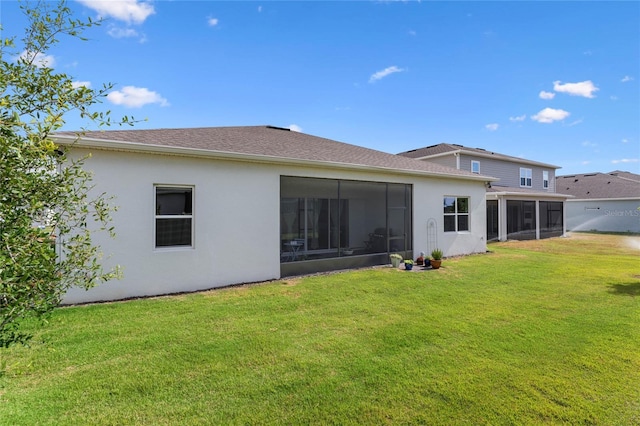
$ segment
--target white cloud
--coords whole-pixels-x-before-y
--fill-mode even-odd
[[[388,67],[383,70],[377,72],[370,76],[369,83],[372,83],[394,73],[402,72],[406,70],[405,69],[399,68],[396,66],[390,66],[392,67]]]
[[[262,6],[258,6],[258,12],[261,13],[263,9]]]
[[[623,77],[621,80],[621,82],[625,83],[626,82],[633,81],[634,79],[633,77],[626,75],[628,76]]]
[[[555,93],[543,91],[542,90],[539,94],[539,98],[547,100],[553,99],[555,97]]]
[[[51,68],[55,65],[55,60],[54,56],[44,54],[40,52],[35,53],[25,50],[16,58],[16,60],[20,59],[27,62],[30,62],[38,68],[42,68],[46,67]]]
[[[111,37],[116,38],[123,38],[136,37],[140,34],[134,29],[130,28],[124,28],[112,26],[107,32]]]
[[[112,17],[119,20],[129,23],[134,23],[138,24],[142,23],[151,15],[155,13],[154,7],[151,2],[146,2],[135,0],[119,0],[115,1],[105,0],[76,0],[87,7],[96,11],[102,16]]]
[[[499,124],[495,123],[493,123],[485,125],[485,128],[490,131],[495,131],[499,128]]]
[[[117,90],[111,92],[107,95],[107,99],[111,102],[117,105],[123,105],[127,107],[138,108],[148,104],[158,104],[164,107],[169,105],[168,101],[157,93],[146,88],[140,88],[133,86],[124,86],[121,91]]]
[[[610,162],[614,164],[625,163],[636,163],[640,162],[640,159],[636,158],[630,158],[632,159],[626,158],[625,159],[613,160]]]
[[[302,132],[302,128],[299,126],[295,124],[291,124],[289,127],[290,130],[296,132]]]
[[[210,17],[208,18],[207,19],[207,24],[212,27],[217,25],[219,22],[220,21],[216,18],[212,18]]]
[[[591,163],[591,161],[587,160],[583,161],[580,163],[583,165],[587,165]]]
[[[535,115],[531,116],[532,119],[538,122],[543,123],[551,123],[555,121],[559,121],[564,119],[570,115],[570,113],[561,109],[545,108],[539,112]]]
[[[612,101],[617,101],[619,98],[617,96],[613,95],[611,95],[610,98]]]
[[[74,81],[73,83],[72,81],[72,86],[75,90],[75,88],[83,87],[90,88],[91,86],[91,82],[89,81]]]
[[[621,141],[621,142],[626,144],[627,143],[630,141],[626,138],[623,138]]]
[[[583,121],[583,119],[580,119],[576,120],[566,125],[569,127],[572,127],[576,125],[581,124]]]
[[[580,96],[588,98],[594,98],[593,93],[599,90],[593,83],[592,81],[588,80],[583,82],[573,83],[567,83],[563,84],[559,81],[554,81],[554,90],[557,92],[566,93],[572,96]]]
[[[524,115],[513,117],[509,117],[509,120],[513,122],[521,122],[525,120],[526,118],[526,114],[522,114]]]
[[[587,147],[595,147],[598,145],[595,143],[591,142],[587,140],[582,142],[582,146]]]

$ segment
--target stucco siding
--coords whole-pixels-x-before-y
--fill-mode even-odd
[[[431,249],[436,247],[442,249],[446,257],[475,253],[482,253],[486,251],[486,212],[485,189],[483,184],[468,185],[446,180],[434,179],[430,181],[417,182],[414,186],[414,215],[413,219],[414,235],[413,253],[417,254],[422,251],[429,254]],[[443,197],[469,197],[470,222],[469,231],[459,232],[444,232],[444,222]],[[436,236],[435,241],[430,240],[427,228],[430,219],[434,219],[436,224]]]
[[[477,181],[396,175],[392,173],[341,170],[273,164],[103,150],[93,150],[85,166],[94,173],[95,191],[113,195],[119,210],[112,216],[117,235],[114,240],[103,234],[96,234],[95,242],[101,245],[106,255],[104,266],[121,265],[124,278],[103,284],[88,291],[72,288],[64,298],[64,303],[77,303],[202,290],[242,283],[280,278],[280,176],[297,176],[413,184],[413,252],[426,251],[428,245],[426,223],[429,218],[436,219],[438,232],[436,244],[448,256],[485,251],[485,190],[483,182]],[[194,235],[193,248],[155,248],[154,243],[154,226],[155,220],[154,185],[181,185],[193,187],[193,207]],[[470,196],[470,231],[461,233],[443,233],[443,199],[445,195]],[[71,152],[75,156],[84,156],[88,151],[76,148]]]
[[[64,299],[68,303],[114,299],[198,290],[236,283],[277,278],[279,257],[278,243],[279,203],[277,195],[279,191],[279,176],[268,172],[265,166],[242,167],[242,164],[190,158],[102,151],[94,151],[86,166],[93,172],[97,191],[104,191],[115,196],[114,203],[120,208],[112,216],[117,235],[114,240],[97,233],[97,241],[110,256],[105,264],[122,266],[124,279],[104,284],[89,291],[71,290]],[[154,188],[155,184],[194,186],[194,237],[193,248],[154,248]]]
[[[565,204],[566,212],[567,230],[572,231],[591,231],[614,232],[629,232],[640,233],[640,199],[634,199],[632,200],[568,200]]]

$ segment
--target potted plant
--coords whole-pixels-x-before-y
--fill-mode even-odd
[[[434,249],[431,253],[431,268],[436,269],[440,268],[442,260],[443,254],[442,250],[438,249]]]
[[[417,258],[416,261],[416,265],[420,266],[424,265],[424,258],[425,254],[424,252],[420,252],[420,254]]]
[[[412,270],[413,266],[413,260],[407,259],[408,260],[404,260],[405,271],[406,270]]]
[[[394,268],[398,268],[400,264],[403,260],[403,258],[400,254],[394,253],[389,255],[391,263]]]

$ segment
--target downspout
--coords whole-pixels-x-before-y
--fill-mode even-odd
[[[563,219],[563,232],[562,236],[565,237],[567,237],[566,220],[566,204],[567,200],[566,199],[562,201]]]
[[[540,219],[540,215],[539,200],[535,200],[535,208],[536,228],[536,240],[540,240],[540,223],[541,223]]]

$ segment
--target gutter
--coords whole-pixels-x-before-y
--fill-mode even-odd
[[[323,167],[342,170],[377,171],[393,174],[434,177],[476,181],[486,183],[500,180],[493,177],[478,175],[463,175],[443,173],[369,165],[288,158],[267,155],[247,154],[224,151],[216,151],[193,148],[146,144],[135,142],[127,142],[62,135],[52,135],[51,139],[57,144],[72,147],[89,148],[128,152],[164,154],[188,157],[222,159],[272,164],[276,164]]]
[[[442,153],[415,158],[419,160],[425,160],[452,155],[453,155],[459,158],[460,155],[465,155],[473,157],[477,157],[491,159],[497,161],[509,162],[519,164],[523,164],[541,167],[557,169],[561,169],[561,167],[559,166],[523,159],[517,157],[501,158],[501,154],[494,154],[463,150],[464,149],[457,149],[459,150],[449,151]]]
[[[640,201],[640,196],[636,197],[632,197],[612,198],[575,198],[571,200],[567,200],[569,201],[580,202],[597,202],[618,201]]]
[[[514,192],[505,191],[501,192],[491,192],[486,194],[488,198],[497,198],[505,196],[516,197],[542,198],[552,198],[563,199],[568,200],[575,197],[570,195],[555,193],[548,193],[538,192],[532,193]]]

